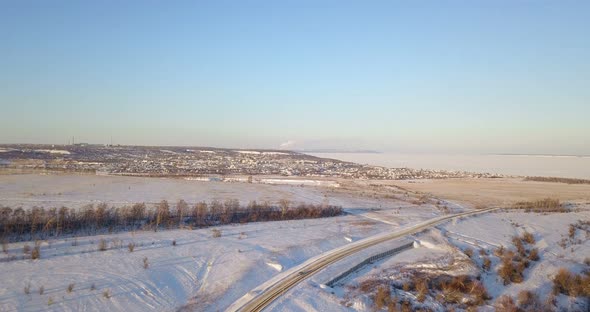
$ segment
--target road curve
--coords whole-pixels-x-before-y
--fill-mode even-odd
[[[295,272],[278,281],[263,292],[236,310],[239,311],[248,312],[253,311],[261,311],[269,305],[280,296],[299,283],[328,266],[348,256],[364,249],[381,243],[390,240],[402,237],[411,234],[416,233],[445,221],[461,217],[488,212],[500,208],[489,208],[478,210],[465,212],[431,219],[420,223],[409,228],[383,235],[379,235],[350,244],[338,249],[334,252],[330,251]]]

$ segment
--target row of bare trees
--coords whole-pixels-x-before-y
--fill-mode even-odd
[[[19,241],[24,240],[44,239],[48,237],[55,237],[66,234],[93,234],[105,232],[136,230],[140,229],[156,231],[163,228],[196,227],[203,227],[235,223],[287,220],[329,217],[342,214],[341,207],[324,204],[320,205],[308,204],[291,205],[290,201],[282,200],[276,204],[252,201],[244,206],[238,200],[232,199],[224,202],[215,200],[210,202],[199,202],[191,206],[185,200],[180,200],[173,206],[164,200],[159,203],[149,207],[144,203],[137,203],[129,206],[115,207],[110,207],[105,203],[87,205],[79,209],[64,207],[46,209],[42,207],[35,207],[28,209],[0,206],[0,235],[3,240]]]

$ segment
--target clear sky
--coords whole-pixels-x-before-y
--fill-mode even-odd
[[[70,138],[91,143],[108,143],[112,135],[114,143],[127,144],[216,146],[222,147],[374,149],[384,151],[410,151],[590,154],[590,1],[150,1],[4,1],[0,2],[0,143],[66,143]]]

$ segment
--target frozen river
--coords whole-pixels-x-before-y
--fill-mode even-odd
[[[310,155],[347,161],[389,167],[404,167],[420,169],[462,170],[476,172],[485,172],[512,175],[545,176],[549,176],[590,179],[590,156],[556,156],[534,155],[514,155],[458,154],[415,154],[393,153],[315,153]]]

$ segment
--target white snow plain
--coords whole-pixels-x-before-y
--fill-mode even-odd
[[[213,238],[211,228],[170,230],[155,232],[140,231],[54,239],[40,242],[41,258],[37,260],[23,259],[23,249],[25,245],[33,246],[35,242],[7,243],[7,253],[0,253],[0,311],[144,311],[148,310],[161,311],[185,310],[194,311],[222,311],[246,293],[280,273],[322,253],[363,238],[385,232],[395,226],[426,220],[441,213],[431,205],[415,206],[401,201],[332,191],[328,188],[281,185],[188,181],[179,179],[168,179],[79,175],[2,175],[0,179],[0,203],[13,207],[81,207],[86,204],[104,202],[114,206],[126,205],[137,202],[156,203],[163,199],[173,202],[181,198],[192,204],[199,201],[237,199],[244,203],[253,200],[268,200],[274,202],[284,198],[296,203],[328,203],[343,206],[351,214],[323,219],[254,223],[214,227],[223,233],[220,238]],[[106,242],[108,250],[98,251],[101,240]],[[131,253],[128,247],[130,243],[136,246]],[[73,291],[68,291],[69,284],[73,284]],[[408,219],[401,216],[408,211]],[[149,266],[144,269],[144,259]]]

